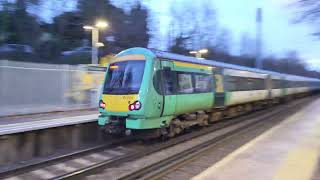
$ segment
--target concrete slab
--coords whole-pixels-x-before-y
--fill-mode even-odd
[[[55,111],[41,113],[31,114],[18,115],[12,116],[0,116],[0,125],[14,124],[19,123],[36,121],[53,119],[57,119],[62,118],[76,116],[81,116],[85,115],[96,114],[98,113],[98,109],[97,108],[87,109],[72,110],[68,109],[60,110],[55,112]]]
[[[318,113],[320,110],[320,98],[303,109],[297,112],[278,125],[274,127],[238,149],[224,158],[220,161],[194,177],[191,179],[198,180],[204,180],[208,179],[223,180],[229,179],[246,180],[304,180],[315,179],[315,174],[319,174],[317,166],[320,155],[320,117]]]
[[[93,122],[97,121],[99,114],[89,114],[91,115],[75,116],[67,117],[50,119],[42,120],[21,122],[17,123],[13,123],[0,125],[0,135],[5,135],[18,133],[31,131],[36,130],[51,128],[59,127],[78,124]]]

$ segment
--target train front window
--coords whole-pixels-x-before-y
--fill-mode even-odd
[[[110,64],[107,74],[107,78],[105,82],[103,94],[134,94],[139,92],[140,87],[142,80],[145,65],[145,61],[141,60],[132,60],[128,61],[118,62]]]

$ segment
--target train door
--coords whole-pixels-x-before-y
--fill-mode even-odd
[[[176,93],[175,95],[176,89],[176,73],[172,70],[174,69],[174,65],[172,62],[168,61],[161,61],[162,67],[162,76],[163,94],[164,94],[163,101],[164,99],[163,105],[164,103],[163,109],[162,116],[167,116],[172,115],[175,113],[176,105]]]
[[[155,57],[153,67],[154,71],[153,82],[153,86],[155,90],[155,91],[154,95],[150,89],[150,94],[148,93],[149,96],[146,99],[151,103],[147,104],[148,111],[147,109],[146,111],[146,116],[148,113],[151,117],[153,114],[154,116],[159,117],[162,115],[164,105],[163,103],[164,99],[162,83],[162,72],[161,61]],[[153,106],[150,105],[153,104]]]
[[[214,71],[213,72],[215,80],[215,94],[214,98],[215,107],[219,107],[224,106],[225,99],[224,84],[222,69],[220,68],[216,68],[212,70]]]
[[[273,90],[272,84],[272,80],[271,75],[268,75],[266,79],[265,80],[265,86],[268,92],[267,96],[269,96],[266,98],[271,99],[272,97],[272,88]]]

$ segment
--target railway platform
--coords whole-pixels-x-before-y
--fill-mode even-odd
[[[57,127],[68,125],[77,124],[96,121],[98,116],[97,109],[82,109],[84,110],[61,111],[57,112],[41,113],[25,115],[10,116],[0,117],[0,135],[16,133],[33,130]]]
[[[88,109],[84,110],[80,110],[64,111],[44,113],[24,115],[0,117],[0,154],[4,155],[0,157],[0,173],[1,171],[1,167],[7,164],[13,164],[22,161],[28,162],[27,161],[40,157],[50,156],[62,151],[70,151],[80,149],[84,147],[89,143],[95,143],[98,141],[99,133],[96,121],[99,115],[97,109]]]
[[[320,118],[319,114],[320,108],[320,99],[315,100],[315,101],[299,111],[293,114],[281,123],[245,144],[205,170],[192,178],[194,180],[207,180],[205,179],[224,180],[234,179],[241,180],[320,180]]]

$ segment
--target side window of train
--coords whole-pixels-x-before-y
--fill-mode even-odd
[[[281,80],[277,80],[277,87],[276,85],[277,89],[281,89],[284,85],[282,84]]]
[[[192,74],[186,73],[179,73],[177,74],[178,86],[178,93],[193,93],[194,91],[192,79]]]
[[[284,82],[285,84],[285,88],[290,88],[291,84],[289,80],[285,80]]]
[[[255,82],[254,87],[253,89],[256,90],[262,90],[266,88],[265,85],[265,79],[261,79],[257,78],[258,79],[254,79],[254,84]]]
[[[265,79],[253,78],[244,77],[230,76],[226,76],[226,89],[229,91],[241,91],[256,90],[260,90],[265,89]]]
[[[175,93],[176,76],[176,72],[172,71],[168,67],[168,69],[166,68],[162,70],[163,86],[164,94],[166,95],[170,95]]]
[[[272,82],[272,89],[279,89],[280,81],[277,79],[273,79],[271,80]]]
[[[286,80],[281,80],[281,85],[282,83],[281,88],[287,88],[288,86],[288,84]]]
[[[171,69],[167,69],[163,70],[157,70],[153,78],[153,83],[154,87],[158,94],[163,95],[170,95],[175,93],[176,79],[176,73],[175,72],[170,70]]]
[[[158,94],[163,95],[162,89],[163,89],[161,81],[161,72],[159,69],[154,75],[153,80],[153,84],[155,89]]]
[[[237,89],[237,79],[235,77],[231,76],[225,76],[226,80],[226,90],[229,91],[236,91]]]
[[[213,80],[211,75],[201,74],[194,74],[195,88],[195,92],[199,92],[202,93],[207,92],[211,92],[212,90],[212,80]]]
[[[250,78],[246,78],[246,79],[244,78],[240,78],[244,80],[242,81],[247,83],[242,83],[247,85],[245,88],[244,86],[242,90],[256,90],[257,88],[257,83],[256,79]]]

